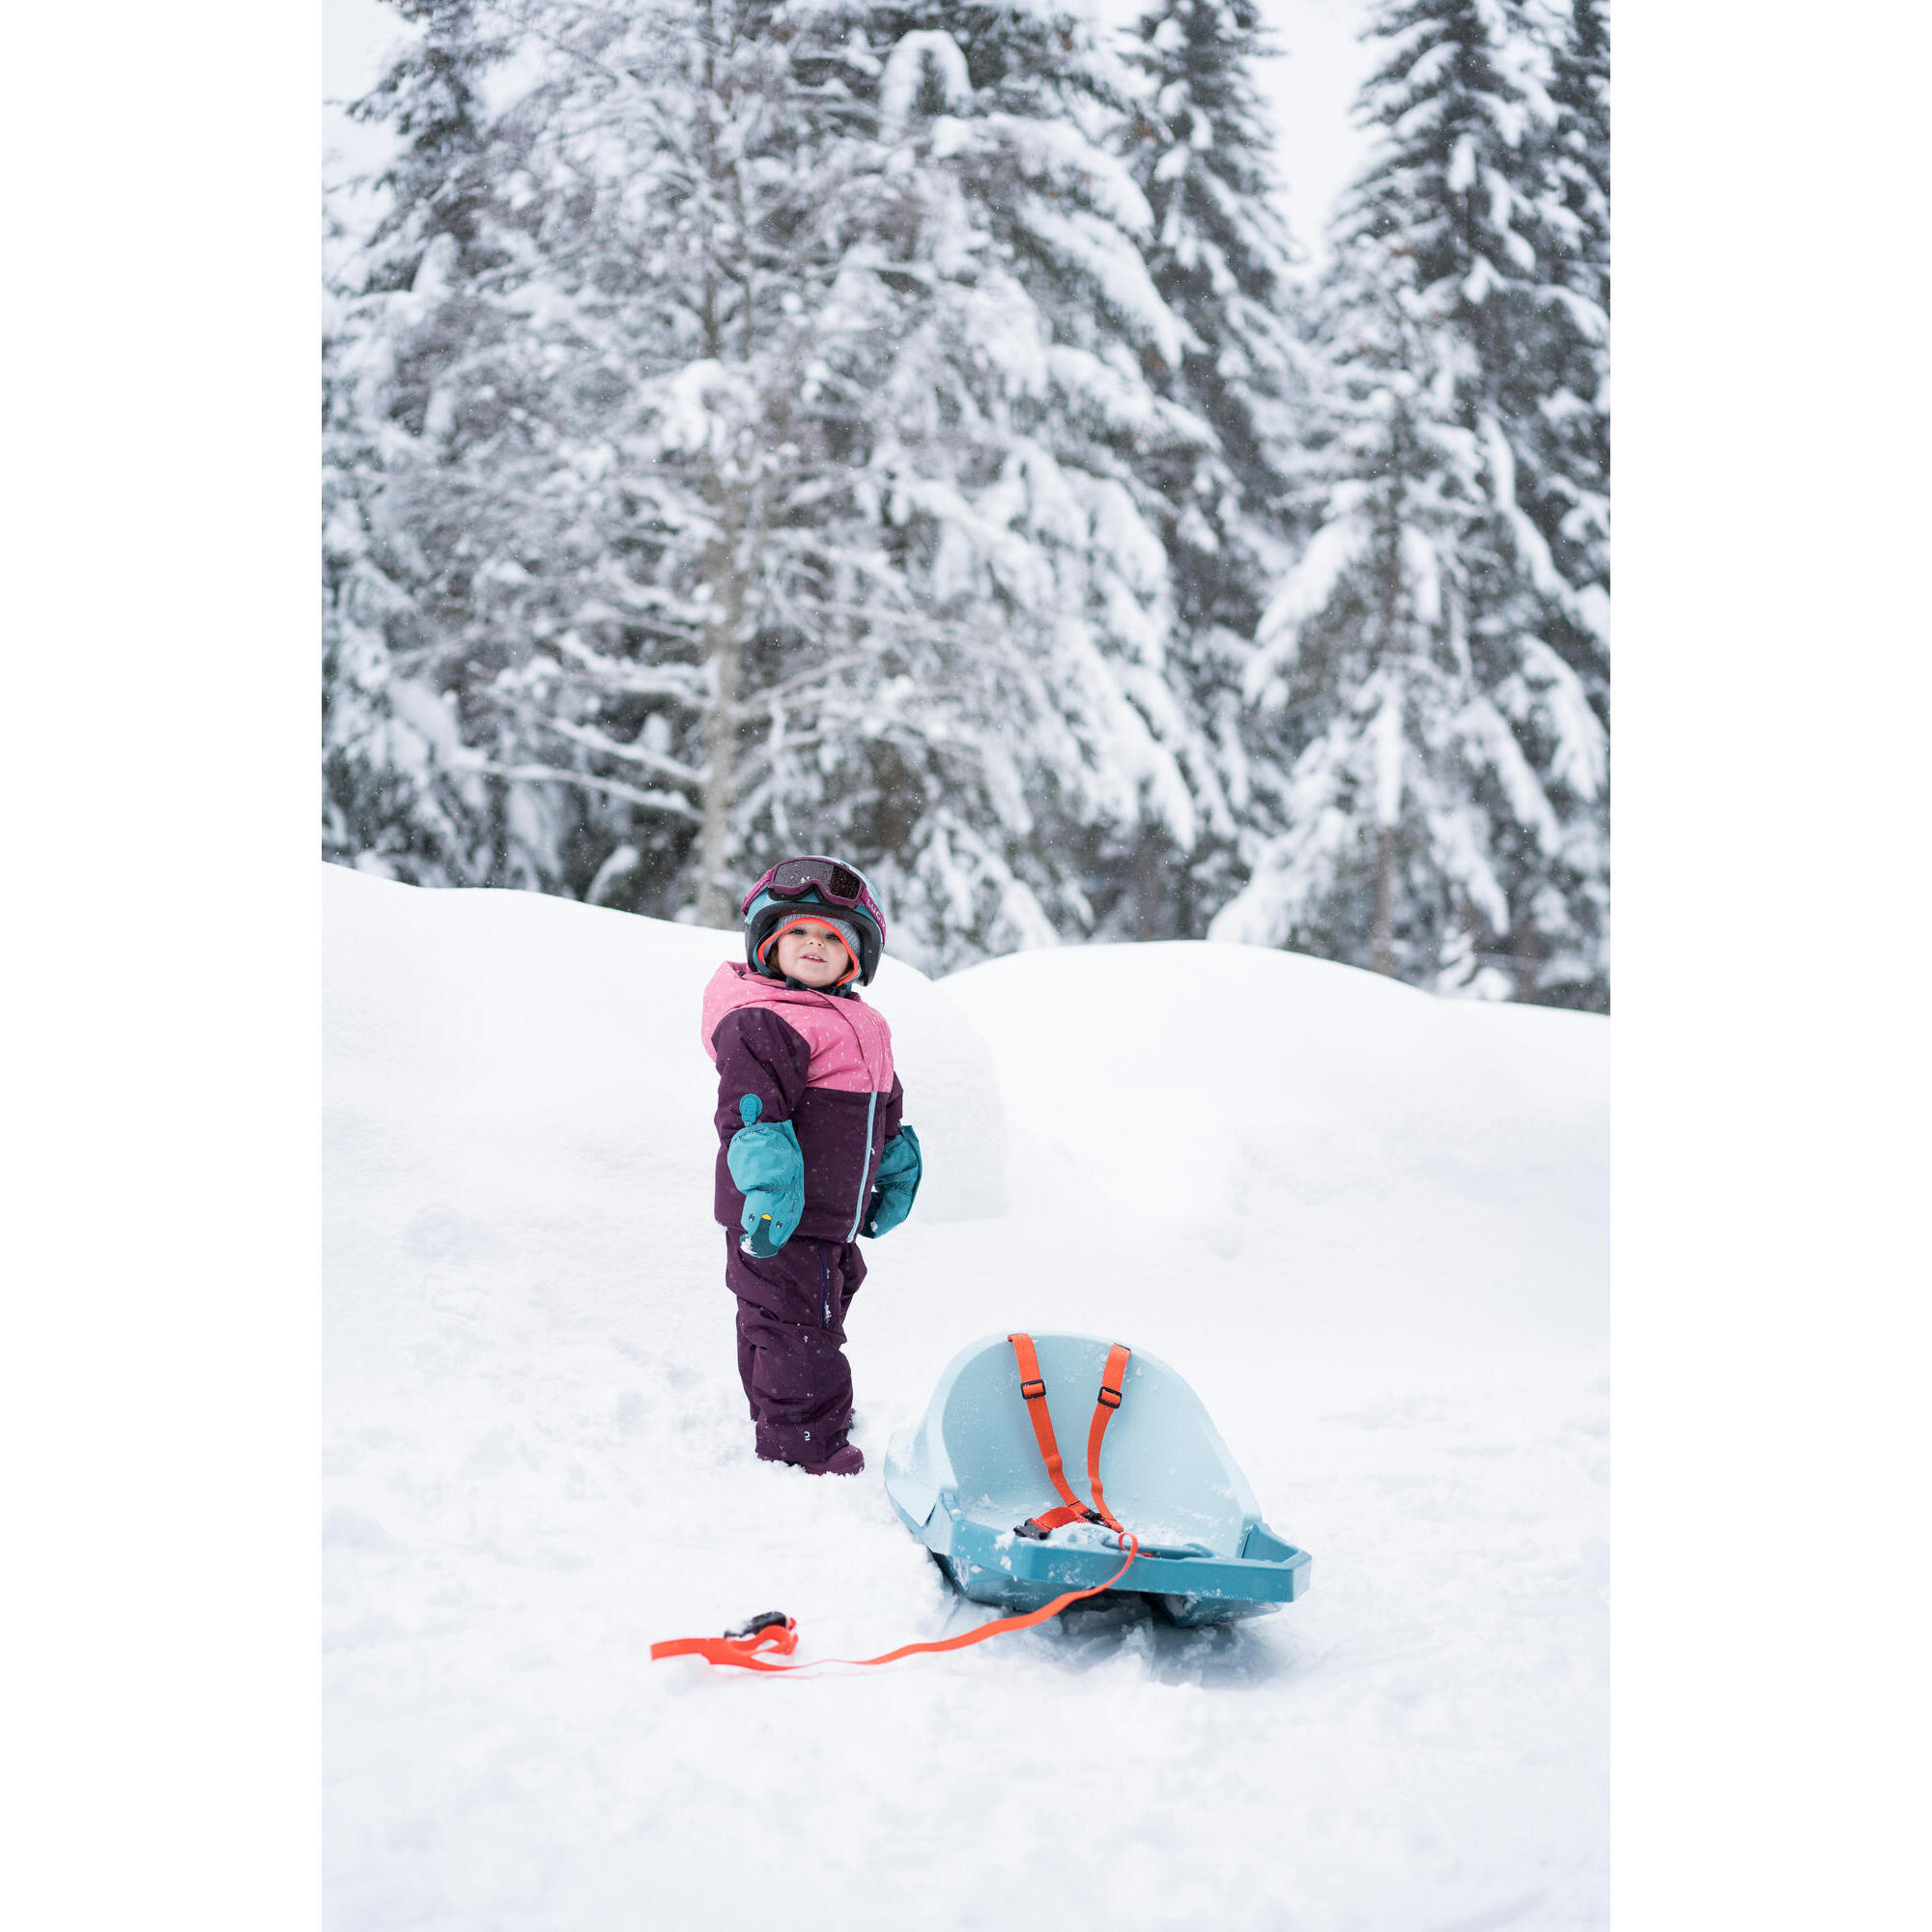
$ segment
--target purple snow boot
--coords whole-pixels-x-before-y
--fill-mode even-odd
[[[864,1470],[865,1463],[862,1451],[854,1444],[846,1443],[823,1461],[811,1463],[793,1462],[789,1459],[758,1452],[761,1460],[788,1463],[806,1473],[813,1475],[855,1475]]]

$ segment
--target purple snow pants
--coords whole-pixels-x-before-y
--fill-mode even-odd
[[[738,1365],[754,1426],[756,1454],[767,1459],[808,1463],[822,1462],[844,1444],[852,1414],[852,1379],[842,1350],[844,1314],[867,1273],[858,1245],[794,1236],[775,1256],[757,1261],[741,1251],[738,1229],[725,1228],[726,1282],[737,1299]]]

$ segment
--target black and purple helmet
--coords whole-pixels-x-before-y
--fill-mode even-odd
[[[870,984],[883,951],[887,922],[869,884],[857,868],[826,855],[810,855],[785,859],[762,875],[746,895],[740,908],[745,923],[747,962],[757,972],[770,973],[765,952],[779,928],[808,906],[823,907],[822,920],[839,933],[856,959],[860,983]]]

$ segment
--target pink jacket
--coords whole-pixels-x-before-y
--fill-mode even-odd
[[[719,1023],[728,1011],[753,1005],[775,1008],[810,1049],[807,1085],[857,1092],[889,1093],[895,1077],[890,1029],[883,1016],[854,994],[839,996],[788,987],[739,961],[722,964],[704,990],[701,1023],[704,1049],[715,1064],[719,1058],[714,1040]]]
[[[731,1179],[725,1150],[743,1122],[742,1100],[755,1094],[760,1122],[790,1121],[804,1159],[806,1206],[798,1230],[809,1237],[849,1241],[857,1233],[886,1142],[899,1130],[902,1095],[894,1068],[890,1028],[882,1015],[854,995],[838,996],[784,985],[739,962],[725,962],[705,987],[701,1023],[703,1047],[720,1071],[716,1216],[726,1227],[738,1225],[745,1198]]]

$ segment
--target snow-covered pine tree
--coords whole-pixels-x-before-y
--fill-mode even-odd
[[[405,662],[455,699],[469,759],[544,856],[530,884],[669,912],[683,899],[695,860],[699,916],[724,918],[730,812],[741,783],[739,682],[753,633],[814,561],[781,507],[819,451],[791,429],[811,334],[804,292],[823,296],[829,262],[812,254],[814,200],[836,199],[841,142],[835,122],[794,85],[775,7],[753,0],[698,0],[660,7],[410,0],[426,32],[368,102],[408,141],[358,308],[365,332],[393,339],[387,417],[416,440],[389,485],[426,569]],[[441,104],[461,85],[461,113]]]
[[[1464,960],[1469,927],[1492,936],[1510,925],[1504,868],[1492,847],[1487,780],[1498,755],[1515,771],[1512,733],[1481,693],[1470,624],[1475,589],[1486,574],[1489,521],[1481,445],[1457,420],[1454,372],[1463,345],[1376,258],[1332,321],[1333,377],[1323,400],[1328,485],[1322,524],[1268,606],[1250,668],[1250,692],[1289,753],[1284,781],[1264,790],[1278,830],[1254,844],[1252,878],[1210,926],[1211,938],[1297,948],[1429,983]]]
[[[416,588],[429,584],[430,569],[410,529],[407,497],[390,484],[411,476],[418,441],[392,403],[397,351],[418,327],[440,288],[434,263],[421,274],[419,293],[376,270],[381,295],[371,303],[345,300],[344,254],[352,282],[368,272],[343,221],[326,206],[327,256],[323,357],[323,751],[325,855],[419,884],[540,883],[546,875],[541,853],[530,850],[526,816],[506,810],[506,795],[469,771],[455,706],[436,684],[417,675],[422,656]],[[461,150],[475,128],[477,59],[458,41],[407,78],[407,98],[394,103],[410,168]],[[451,196],[444,213],[458,229],[469,219],[460,197]],[[412,20],[430,17],[434,9],[398,3]]]
[[[1199,937],[1209,912],[1233,892],[1234,802],[1246,800],[1238,680],[1266,595],[1290,562],[1289,470],[1304,426],[1306,383],[1299,339],[1304,327],[1268,114],[1257,92],[1252,64],[1273,53],[1253,0],[1157,0],[1135,23],[1126,56],[1142,76],[1143,93],[1123,136],[1123,151],[1153,213],[1151,272],[1184,332],[1180,362],[1157,372],[1161,392],[1208,421],[1217,439],[1212,449],[1183,451],[1159,473],[1178,607],[1172,676],[1218,754],[1214,767],[1194,777],[1208,836],[1185,867],[1158,826],[1144,828],[1136,857],[1131,930],[1142,938]]]
[[[1511,53],[1532,110],[1517,173],[1537,206],[1522,227],[1534,238],[1536,271],[1524,283],[1520,330],[1497,385],[1509,461],[1494,465],[1494,495],[1513,525],[1512,556],[1527,591],[1525,626],[1574,672],[1604,734],[1609,723],[1608,21],[1599,0],[1518,0],[1503,23],[1520,50]],[[1583,743],[1597,736],[1572,717],[1576,695],[1529,668],[1498,694],[1564,822],[1563,850],[1552,854],[1547,840],[1520,840],[1512,895],[1518,921],[1508,942],[1518,996],[1600,1009],[1608,1006],[1607,760]]]
[[[330,331],[324,344],[323,572],[322,576],[324,850],[327,859],[365,867],[417,885],[448,885],[497,869],[492,853],[473,849],[474,833],[490,819],[478,780],[444,769],[441,755],[459,743],[455,724],[440,695],[399,673],[389,642],[390,631],[407,625],[412,603],[384,531],[382,436],[358,409],[363,372],[355,366],[358,345],[345,344]]]
[[[1536,357],[1542,387],[1534,428],[1537,453],[1525,507],[1548,545],[1557,572],[1577,595],[1552,612],[1551,641],[1583,678],[1601,717],[1608,721],[1609,471],[1609,160],[1607,16],[1601,0],[1556,0],[1547,23],[1553,120],[1544,142],[1543,222],[1552,297],[1543,307],[1545,333]]]
[[[1339,211],[1335,267],[1322,291],[1332,362],[1321,525],[1264,616],[1249,689],[1278,718],[1290,776],[1275,796],[1273,832],[1253,839],[1250,884],[1216,919],[1212,936],[1294,944],[1440,986],[1594,1006],[1605,1002],[1605,732],[1580,677],[1545,636],[1552,609],[1575,612],[1578,602],[1519,497],[1519,475],[1529,467],[1546,299],[1533,115],[1542,112],[1534,47],[1511,0],[1400,0],[1375,16],[1389,52],[1364,92],[1364,113],[1384,130],[1369,167]],[[1484,967],[1497,953],[1515,961],[1509,978]]]
[[[1181,332],[1146,270],[1150,217],[1145,199],[1106,143],[1126,106],[1131,76],[1097,40],[1092,21],[1076,8],[927,5],[870,9],[867,30],[885,59],[878,99],[897,205],[874,238],[917,299],[890,368],[875,384],[879,484],[904,525],[903,572],[948,658],[930,683],[946,724],[916,761],[901,760],[905,842],[880,841],[929,958],[958,958],[1094,929],[1118,890],[1113,874],[1143,825],[1157,824],[1181,851],[1193,845],[1211,757],[1174,676],[1163,471],[1211,449],[1213,435],[1196,415],[1159,396],[1154,380],[1179,361]]]
[[[1099,140],[1124,91],[1080,16],[1038,8],[885,8],[683,0],[660,8],[412,0],[427,31],[374,102],[412,143],[395,173],[395,215],[376,240],[348,333],[387,355],[386,422],[404,438],[384,485],[420,559],[395,661],[455,702],[467,761],[550,840],[545,887],[668,912],[698,876],[700,917],[720,918],[724,886],[775,843],[836,842],[877,868],[900,904],[903,949],[937,966],[1091,926],[1084,866],[1104,830],[1161,814],[1183,844],[1192,837],[1189,721],[1165,683],[1171,597],[1147,463],[1168,447],[1212,440],[1199,421],[1153,394],[1145,370],[1178,358],[1179,334],[1144,268],[1145,201]]]
[[[427,768],[454,827],[440,844],[441,884],[507,884],[568,892],[587,884],[582,859],[611,800],[560,784],[547,761],[533,758],[490,685],[494,672],[528,654],[515,614],[503,611],[507,586],[524,562],[552,553],[526,483],[556,438],[559,398],[547,387],[545,349],[520,330],[527,239],[506,206],[518,160],[501,128],[501,73],[511,46],[486,8],[471,0],[394,0],[422,36],[355,111],[390,122],[398,146],[386,178],[390,213],[336,274],[329,405],[344,424],[336,464],[339,495],[376,526],[388,591],[380,624],[362,629],[363,684],[349,715],[405,713],[430,726],[429,743],[376,735],[357,769],[381,798]],[[347,858],[389,864],[382,841],[362,832]],[[325,703],[341,703],[345,680],[330,676]],[[522,213],[540,219],[526,193]]]

